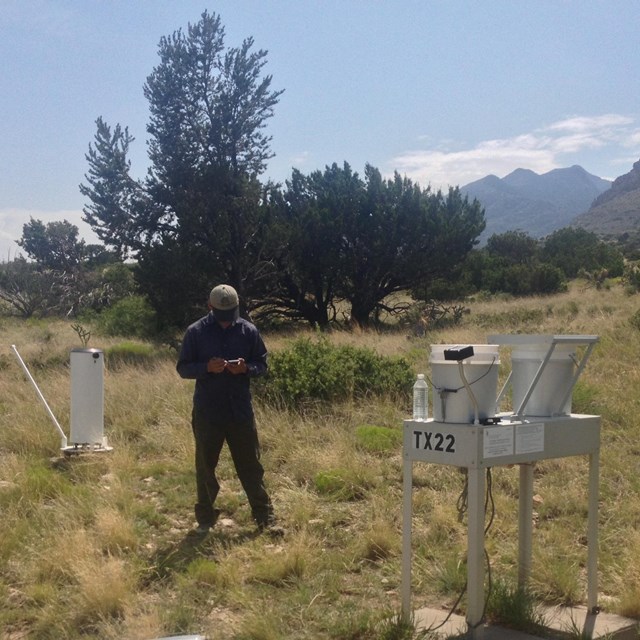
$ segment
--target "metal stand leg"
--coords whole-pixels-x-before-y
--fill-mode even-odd
[[[533,508],[533,464],[520,464],[519,526],[519,546],[518,569],[518,584],[519,588],[524,589],[527,585],[530,576],[532,552],[532,530]]]
[[[466,620],[470,630],[472,638],[481,638],[483,629],[481,625],[484,605],[484,496],[485,489],[484,469],[468,469],[468,537],[467,590],[467,613]]]
[[[587,603],[588,611],[595,613],[597,612],[598,579],[597,570],[598,540],[598,510],[599,488],[599,450],[589,455],[589,493],[587,534],[588,546],[587,571],[588,586]]]
[[[401,587],[401,608],[402,618],[405,623],[409,623],[412,617],[411,604],[411,568],[412,508],[412,471],[413,463],[405,455],[403,463],[403,502],[402,543],[402,564]]]

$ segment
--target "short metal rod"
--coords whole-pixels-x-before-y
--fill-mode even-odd
[[[20,355],[15,345],[10,345],[17,359],[21,365],[27,377],[34,387],[39,398],[43,404],[61,437],[61,448],[63,449],[67,447],[67,438],[65,434],[43,395]]]

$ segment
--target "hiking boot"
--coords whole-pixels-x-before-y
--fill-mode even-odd
[[[264,533],[268,535],[273,538],[280,538],[285,536],[286,530],[282,527],[278,525],[274,522],[269,522],[267,523],[258,523],[258,529],[259,533]]]
[[[217,522],[220,515],[220,509],[204,509],[198,505],[196,505],[195,512],[195,517],[198,525],[190,532],[192,535],[203,536],[207,535]]]
[[[192,529],[191,533],[192,535],[201,536],[206,536],[210,531],[213,525],[209,524],[199,524],[198,526],[193,529]]]

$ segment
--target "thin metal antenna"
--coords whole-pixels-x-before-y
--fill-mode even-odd
[[[67,447],[67,438],[65,434],[43,395],[20,355],[15,345],[10,345],[17,359],[21,365],[26,375],[35,389],[37,394],[47,411],[50,417],[61,436],[61,448],[64,449]]]

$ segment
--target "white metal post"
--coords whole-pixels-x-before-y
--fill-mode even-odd
[[[466,620],[473,638],[480,638],[482,631],[482,621],[484,594],[484,498],[485,489],[484,469],[480,468],[468,468],[468,548],[467,571],[467,613]]]
[[[525,588],[529,579],[531,567],[532,549],[532,529],[533,507],[533,464],[527,463],[519,465],[520,469],[519,512],[519,544],[518,549],[519,553],[518,570],[518,585],[521,589]]]
[[[411,566],[412,558],[411,551],[412,529],[412,484],[413,462],[405,451],[403,458],[403,484],[402,557],[401,600],[402,620],[407,623],[410,622],[412,616],[411,605]]]
[[[594,612],[597,606],[598,582],[597,568],[598,544],[598,512],[599,490],[599,450],[595,450],[589,457],[589,483],[587,536],[588,546],[587,573],[588,584],[587,605],[588,611]]]

